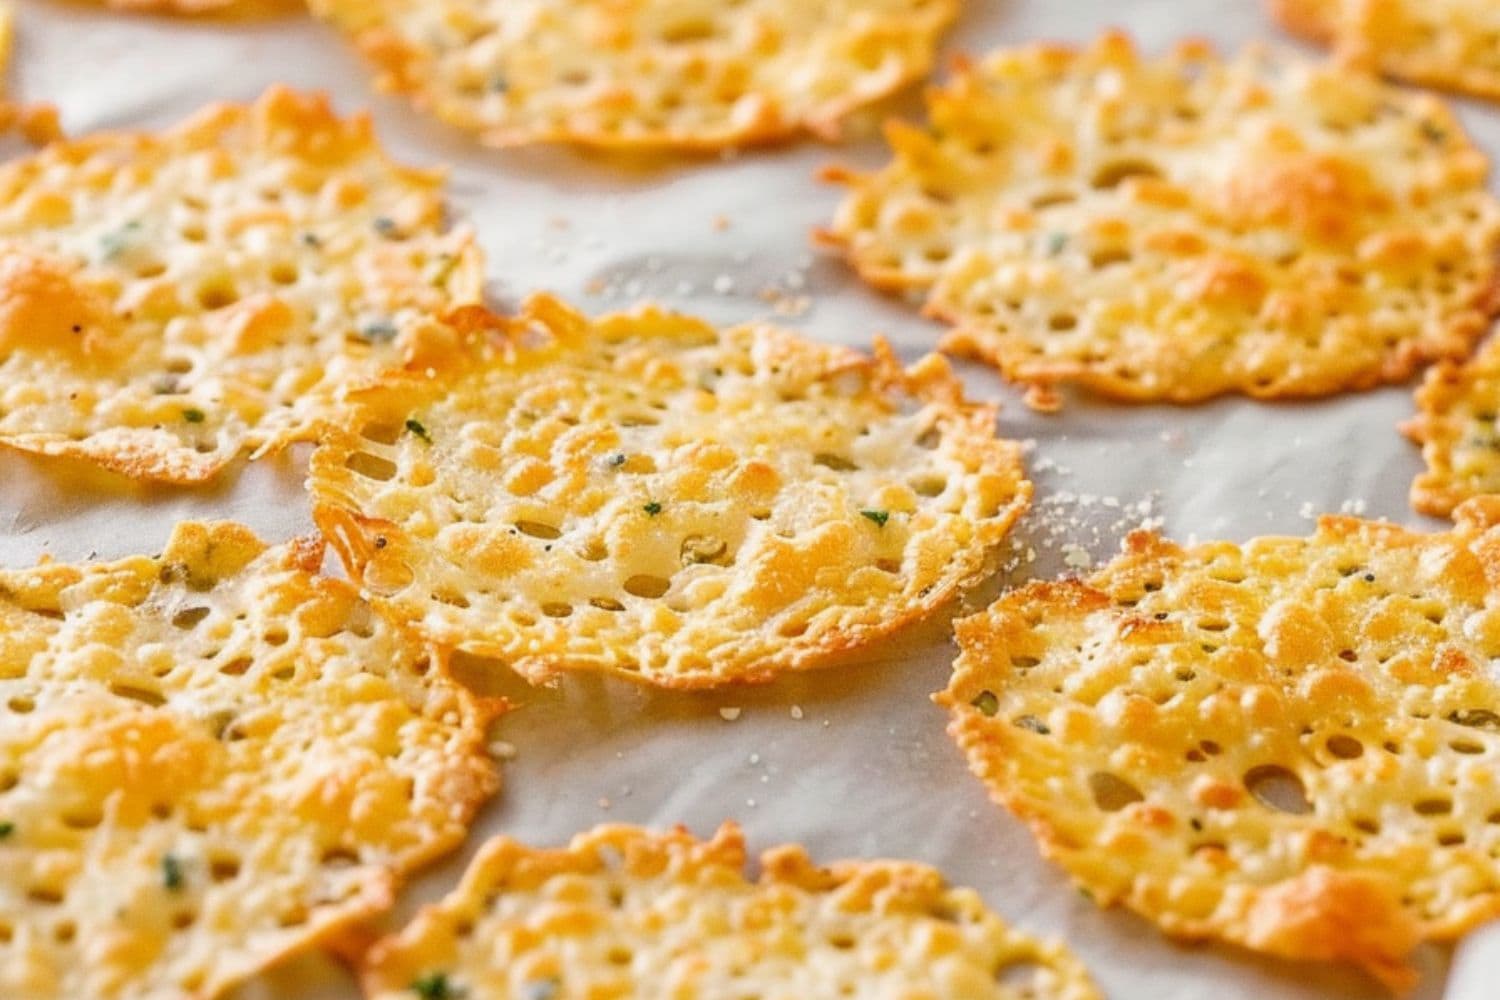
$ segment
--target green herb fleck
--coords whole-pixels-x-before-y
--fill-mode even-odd
[[[204,423],[206,415],[202,410],[195,408],[189,408],[182,411],[182,416],[185,421],[192,424]]]
[[[8,821],[0,821],[0,839],[4,839],[14,833],[15,829],[15,823]]]
[[[510,87],[508,80],[503,75],[497,75],[491,79],[490,88],[491,92],[501,94],[507,93]]]
[[[161,865],[163,884],[168,890],[177,891],[183,887],[185,879],[180,861],[174,855],[166,854],[161,857]]]
[[[387,238],[393,238],[399,235],[399,229],[395,221],[389,217],[385,216],[380,216],[375,218],[373,226],[377,233]]]
[[[110,260],[118,256],[126,250],[141,227],[140,221],[133,220],[125,223],[118,229],[111,232],[102,237],[101,244],[104,260]]]
[[[999,707],[998,697],[991,691],[983,690],[969,703],[987,717],[992,717],[997,714]]]
[[[461,990],[451,984],[446,973],[440,972],[433,972],[419,977],[411,983],[410,988],[419,997],[423,1000],[453,1000],[463,995]]]
[[[1067,245],[1069,238],[1066,233],[1058,232],[1050,232],[1046,238],[1046,251],[1049,256],[1057,256]]]
[[[428,431],[423,424],[414,418],[408,418],[405,422],[405,426],[406,430],[429,444],[432,443],[432,439]]]
[[[1422,133],[1427,139],[1435,143],[1441,143],[1447,139],[1447,131],[1429,120],[1423,120],[1420,125]]]
[[[644,505],[643,510],[649,515],[654,517],[660,513],[663,509],[662,504],[656,501],[652,501]]]
[[[1082,886],[1078,886],[1077,889],[1080,895],[1091,902],[1094,901],[1094,894],[1087,888]]]
[[[390,320],[377,320],[360,327],[359,336],[364,340],[371,343],[387,343],[393,340],[399,332],[396,327]]]
[[[883,528],[888,521],[890,516],[888,511],[879,509],[862,509],[859,514]]]
[[[301,242],[305,245],[310,247],[317,248],[321,246],[321,242],[318,236],[312,232],[303,232],[301,235]]]
[[[607,464],[611,467],[617,468],[623,466],[627,460],[626,456],[622,453],[615,453],[607,457]]]
[[[1047,725],[1034,715],[1027,714],[1014,718],[1013,723],[1018,727],[1042,735],[1048,735],[1051,731]],[[985,712],[993,715],[993,710]],[[994,707],[998,709],[997,702]],[[992,701],[995,696],[991,695]]]

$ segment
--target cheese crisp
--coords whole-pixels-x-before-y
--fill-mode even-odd
[[[1487,164],[1446,107],[1430,96],[1401,91],[1349,70],[1251,49],[1225,62],[1203,43],[1185,43],[1161,60],[1142,60],[1125,37],[1111,34],[1084,50],[1042,45],[998,53],[960,71],[930,97],[931,127],[890,126],[895,162],[875,174],[829,173],[852,188],[825,240],[842,247],[864,278],[881,287],[926,291],[928,311],[955,324],[943,346],[988,360],[1012,379],[1042,387],[1070,380],[1119,399],[1187,402],[1235,391],[1259,397],[1310,396],[1403,379],[1424,360],[1464,355],[1496,311],[1500,205],[1485,190]]]
[[[599,146],[707,149],[771,141],[805,129],[833,138],[846,114],[928,73],[939,36],[957,14],[958,0],[526,0],[312,0],[311,7],[352,37],[379,69],[381,87],[410,95],[418,105],[498,146],[557,141]]]
[[[1382,71],[1401,78],[1493,98],[1500,98],[1500,7],[1490,0],[1269,0],[1274,14],[1288,30],[1320,43],[1330,45],[1345,56],[1371,64]]]
[[[51,145],[31,157],[0,166],[0,443],[33,452],[84,457],[131,476],[185,482],[206,480],[245,448],[267,451],[305,436],[344,386],[400,361],[434,314],[480,297],[481,265],[469,233],[445,233],[439,175],[395,166],[378,149],[367,116],[338,120],[322,98],[275,88],[250,106],[217,105],[165,133],[104,134]]]
[[[604,670],[663,686],[694,687],[767,679],[867,644],[930,612],[987,572],[990,555],[1030,498],[1014,443],[995,439],[994,407],[967,403],[946,362],[933,355],[905,372],[883,343],[874,358],[757,324],[720,331],[701,321],[651,308],[591,320],[544,295],[492,334],[501,344],[485,363],[453,365],[352,395],[348,427],[323,434],[310,466],[316,521],[381,609],[443,644],[503,661],[536,682],[563,670]]]
[[[314,575],[323,546],[307,539],[268,550],[241,525],[181,523],[161,557],[0,572],[0,997],[30,1000],[179,1000],[214,997],[267,965],[390,906],[395,876],[457,845],[474,810],[497,786],[497,775],[484,756],[485,725],[499,706],[477,702],[445,677],[423,647],[377,617],[347,583]]]
[[[49,104],[27,104],[10,99],[5,81],[0,78],[0,134],[16,131],[31,145],[40,146],[60,137],[61,131],[56,107]],[[11,65],[15,39],[15,13],[14,4],[0,0],[0,77]]]
[[[1454,938],[1500,912],[1500,688],[1490,667],[1500,652],[1500,498],[1460,506],[1452,533],[1426,535],[1347,517],[1324,517],[1311,538],[1258,538],[1242,547],[1222,541],[1186,549],[1147,533],[1133,533],[1122,556],[1085,582],[1032,583],[958,625],[962,653],[942,702],[952,711],[951,731],[992,794],[1031,826],[1046,855],[1062,864],[1100,904],[1125,903],[1175,936],[1224,940],[1288,958],[1354,962],[1396,988],[1415,978],[1405,956],[1422,940]]]
[[[800,846],[783,846],[762,854],[758,881],[747,881],[744,840],[736,827],[727,823],[710,842],[696,841],[682,829],[661,835],[626,826],[606,826],[576,837],[566,850],[536,850],[502,837],[485,844],[453,895],[421,911],[404,932],[375,944],[360,973],[368,1000],[410,1000],[415,995],[521,1000],[597,997],[703,1000],[737,997],[777,1000],[838,997],[880,1000],[1092,1000],[1102,997],[1079,962],[1058,943],[1041,943],[1004,925],[972,890],[947,888],[939,872],[921,864],[893,861],[853,861],[817,868]]]
[[[1491,339],[1468,363],[1444,362],[1430,369],[1415,396],[1418,414],[1401,429],[1421,447],[1428,468],[1413,481],[1410,501],[1418,511],[1444,517],[1467,498],[1500,492],[1500,351],[1500,345]]]

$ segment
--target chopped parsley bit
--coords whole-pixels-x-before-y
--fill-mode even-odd
[[[508,92],[510,86],[508,80],[502,75],[497,75],[491,79],[490,88],[491,92],[501,94]]]
[[[864,517],[881,527],[885,526],[889,519],[889,512],[885,510],[875,509],[863,509],[859,513]]]
[[[1067,234],[1060,232],[1052,232],[1047,235],[1046,242],[1046,250],[1049,256],[1056,256],[1066,247],[1069,238]]]
[[[969,703],[987,717],[993,717],[998,712],[999,704],[997,696],[991,691],[983,690]]]
[[[617,468],[624,465],[627,459],[623,453],[614,453],[608,457],[606,461],[609,466]]]
[[[316,248],[321,246],[321,242],[319,238],[315,233],[309,232],[303,232],[301,235],[301,242],[307,246]]]
[[[123,252],[128,246],[132,238],[141,228],[141,222],[132,220],[125,223],[118,229],[105,235],[101,239],[101,248],[105,260],[113,259]]]
[[[164,886],[169,890],[178,891],[183,887],[185,879],[180,861],[173,854],[166,854],[161,857],[161,867]]]
[[[187,423],[198,424],[204,422],[206,415],[202,410],[195,408],[189,408],[182,411],[182,417]]]
[[[1427,139],[1435,143],[1442,143],[1447,137],[1447,131],[1432,122],[1427,120],[1423,120],[1420,127],[1423,134]]]
[[[408,418],[405,422],[405,429],[409,432],[428,443],[432,443],[432,439],[429,433],[423,424],[414,418]]]
[[[15,823],[8,821],[0,821],[0,839],[3,839],[11,835],[15,830]]]
[[[376,343],[386,343],[391,341],[399,334],[396,327],[390,320],[377,320],[362,326],[359,331],[359,336],[367,342]]]
[[[1026,714],[1020,716],[1013,720],[1015,726],[1042,735],[1049,735],[1051,731],[1047,725],[1034,715]],[[986,714],[993,714],[992,710]],[[998,710],[998,704],[994,707]]]
[[[447,974],[442,972],[433,972],[419,977],[411,983],[410,990],[423,1000],[453,1000],[463,995],[462,991],[449,982]]]
[[[390,238],[397,236],[399,232],[398,226],[394,220],[385,216],[380,216],[375,218],[373,226],[377,233],[385,237]]]
[[[643,510],[649,515],[654,517],[662,511],[663,507],[659,502],[651,501],[643,506]]]
[[[1088,888],[1081,886],[1077,886],[1078,891],[1082,897],[1092,902],[1095,899],[1093,894]]]

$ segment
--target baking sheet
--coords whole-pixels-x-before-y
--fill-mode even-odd
[[[944,717],[927,696],[944,685],[953,653],[945,623],[936,623],[846,667],[756,689],[704,695],[663,695],[592,678],[519,694],[526,705],[503,721],[500,734],[516,748],[501,796],[483,812],[466,850],[412,882],[397,915],[449,888],[480,839],[498,832],[553,845],[598,822],[684,823],[703,836],[728,817],[741,821],[754,848],[800,840],[820,859],[881,855],[930,861],[1025,929],[1068,938],[1112,998],[1301,1000],[1384,996],[1370,981],[1338,969],[1259,960],[1229,949],[1175,946],[1128,912],[1101,912],[1040,858],[1022,827],[988,801],[943,733]],[[840,263],[809,250],[808,229],[827,222],[839,195],[811,178],[830,159],[874,166],[885,154],[871,129],[839,149],[808,143],[770,151],[660,163],[609,160],[562,150],[486,151],[392,99],[370,94],[364,69],[332,33],[285,7],[265,18],[232,23],[115,15],[91,5],[22,0],[13,90],[60,104],[69,131],[171,124],[211,99],[249,100],[274,81],[329,90],[343,111],[372,106],[384,141],[406,161],[451,164],[453,202],[481,234],[497,303],[549,288],[599,312],[648,296],[726,323],[769,314],[763,291],[808,297],[807,311],[784,321],[820,339],[864,346],[881,331],[910,359],[931,346],[935,329],[906,306],[865,290]],[[1110,554],[1124,529],[1150,516],[1178,539],[1307,532],[1316,512],[1344,509],[1434,528],[1404,501],[1419,457],[1393,428],[1410,411],[1410,386],[1316,403],[1281,406],[1230,400],[1190,409],[1114,407],[1075,399],[1061,416],[1035,416],[986,369],[960,366],[972,395],[1003,400],[1006,432],[1037,443],[1031,457],[1040,515],[1023,522],[1017,541],[1037,551],[1036,574]],[[311,529],[301,489],[305,452],[251,465],[210,492],[132,487],[86,468],[0,454],[0,564],[26,565],[45,551],[66,559],[157,550],[181,517],[238,517],[274,541]],[[1041,37],[1086,40],[1108,25],[1127,26],[1146,47],[1159,50],[1183,32],[1206,35],[1227,46],[1276,32],[1255,0],[971,0],[949,48],[973,52]],[[329,960],[296,960],[236,995],[236,1000],[344,1000],[358,995],[351,981]],[[1500,959],[1470,942],[1450,999],[1493,996]],[[1491,154],[1500,154],[1500,110],[1465,105],[1464,119]],[[1421,998],[1440,998],[1451,960],[1444,948],[1423,950]]]

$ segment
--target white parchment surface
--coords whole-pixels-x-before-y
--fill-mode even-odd
[[[500,732],[516,749],[500,797],[484,811],[466,849],[412,882],[397,916],[451,888],[464,861],[484,836],[498,832],[549,845],[600,822],[684,823],[703,836],[728,817],[742,822],[754,848],[799,840],[819,859],[884,855],[932,862],[1026,930],[1068,937],[1112,998],[1159,1000],[1300,1000],[1383,997],[1374,984],[1347,971],[1256,959],[1229,949],[1175,946],[1127,911],[1101,912],[1038,856],[1027,832],[988,800],[943,733],[944,716],[927,698],[944,685],[954,651],[943,621],[876,651],[861,663],[752,690],[674,697],[590,678],[526,693]],[[885,158],[883,145],[868,126],[838,149],[811,142],[733,157],[630,164],[563,150],[489,151],[369,89],[366,70],[334,34],[294,10],[234,24],[111,14],[94,4],[22,0],[12,90],[59,104],[69,132],[170,124],[212,99],[250,100],[272,82],[329,90],[342,111],[372,107],[384,142],[408,162],[450,164],[453,203],[481,235],[497,304],[548,288],[600,312],[647,296],[725,323],[767,315],[766,288],[808,296],[810,308],[787,322],[815,338],[864,346],[882,332],[910,359],[932,346],[936,329],[907,306],[866,290],[840,263],[811,251],[808,230],[829,220],[839,195],[812,178],[831,159],[872,166]],[[1419,457],[1394,429],[1410,411],[1410,385],[1318,403],[1273,406],[1232,399],[1194,408],[1125,408],[1074,400],[1059,417],[1034,416],[986,369],[961,366],[971,394],[1003,401],[1006,432],[1038,442],[1031,458],[1041,507],[1055,515],[1023,522],[1019,536],[1040,551],[1033,573],[1059,570],[1064,542],[1106,557],[1118,543],[1123,507],[1149,499],[1166,532],[1181,539],[1309,532],[1314,513],[1344,509],[1437,528],[1411,512],[1404,498]],[[0,565],[26,565],[46,551],[66,559],[156,551],[182,517],[237,517],[274,541],[311,529],[301,484],[306,451],[251,465],[210,491],[129,487],[80,467],[0,454]],[[972,0],[948,47],[968,52],[1045,37],[1086,40],[1107,26],[1123,26],[1156,51],[1188,32],[1229,45],[1278,34],[1256,0]],[[1453,964],[1453,1000],[1500,996],[1500,950],[1487,953],[1481,935],[1453,963],[1447,949],[1424,949],[1421,999],[1440,998]],[[235,1000],[344,1000],[358,996],[352,981],[331,961],[311,957],[281,967]],[[1465,121],[1492,155],[1500,155],[1500,109],[1464,104]],[[1056,528],[1061,512],[1088,525]],[[911,97],[881,113],[910,113]]]

